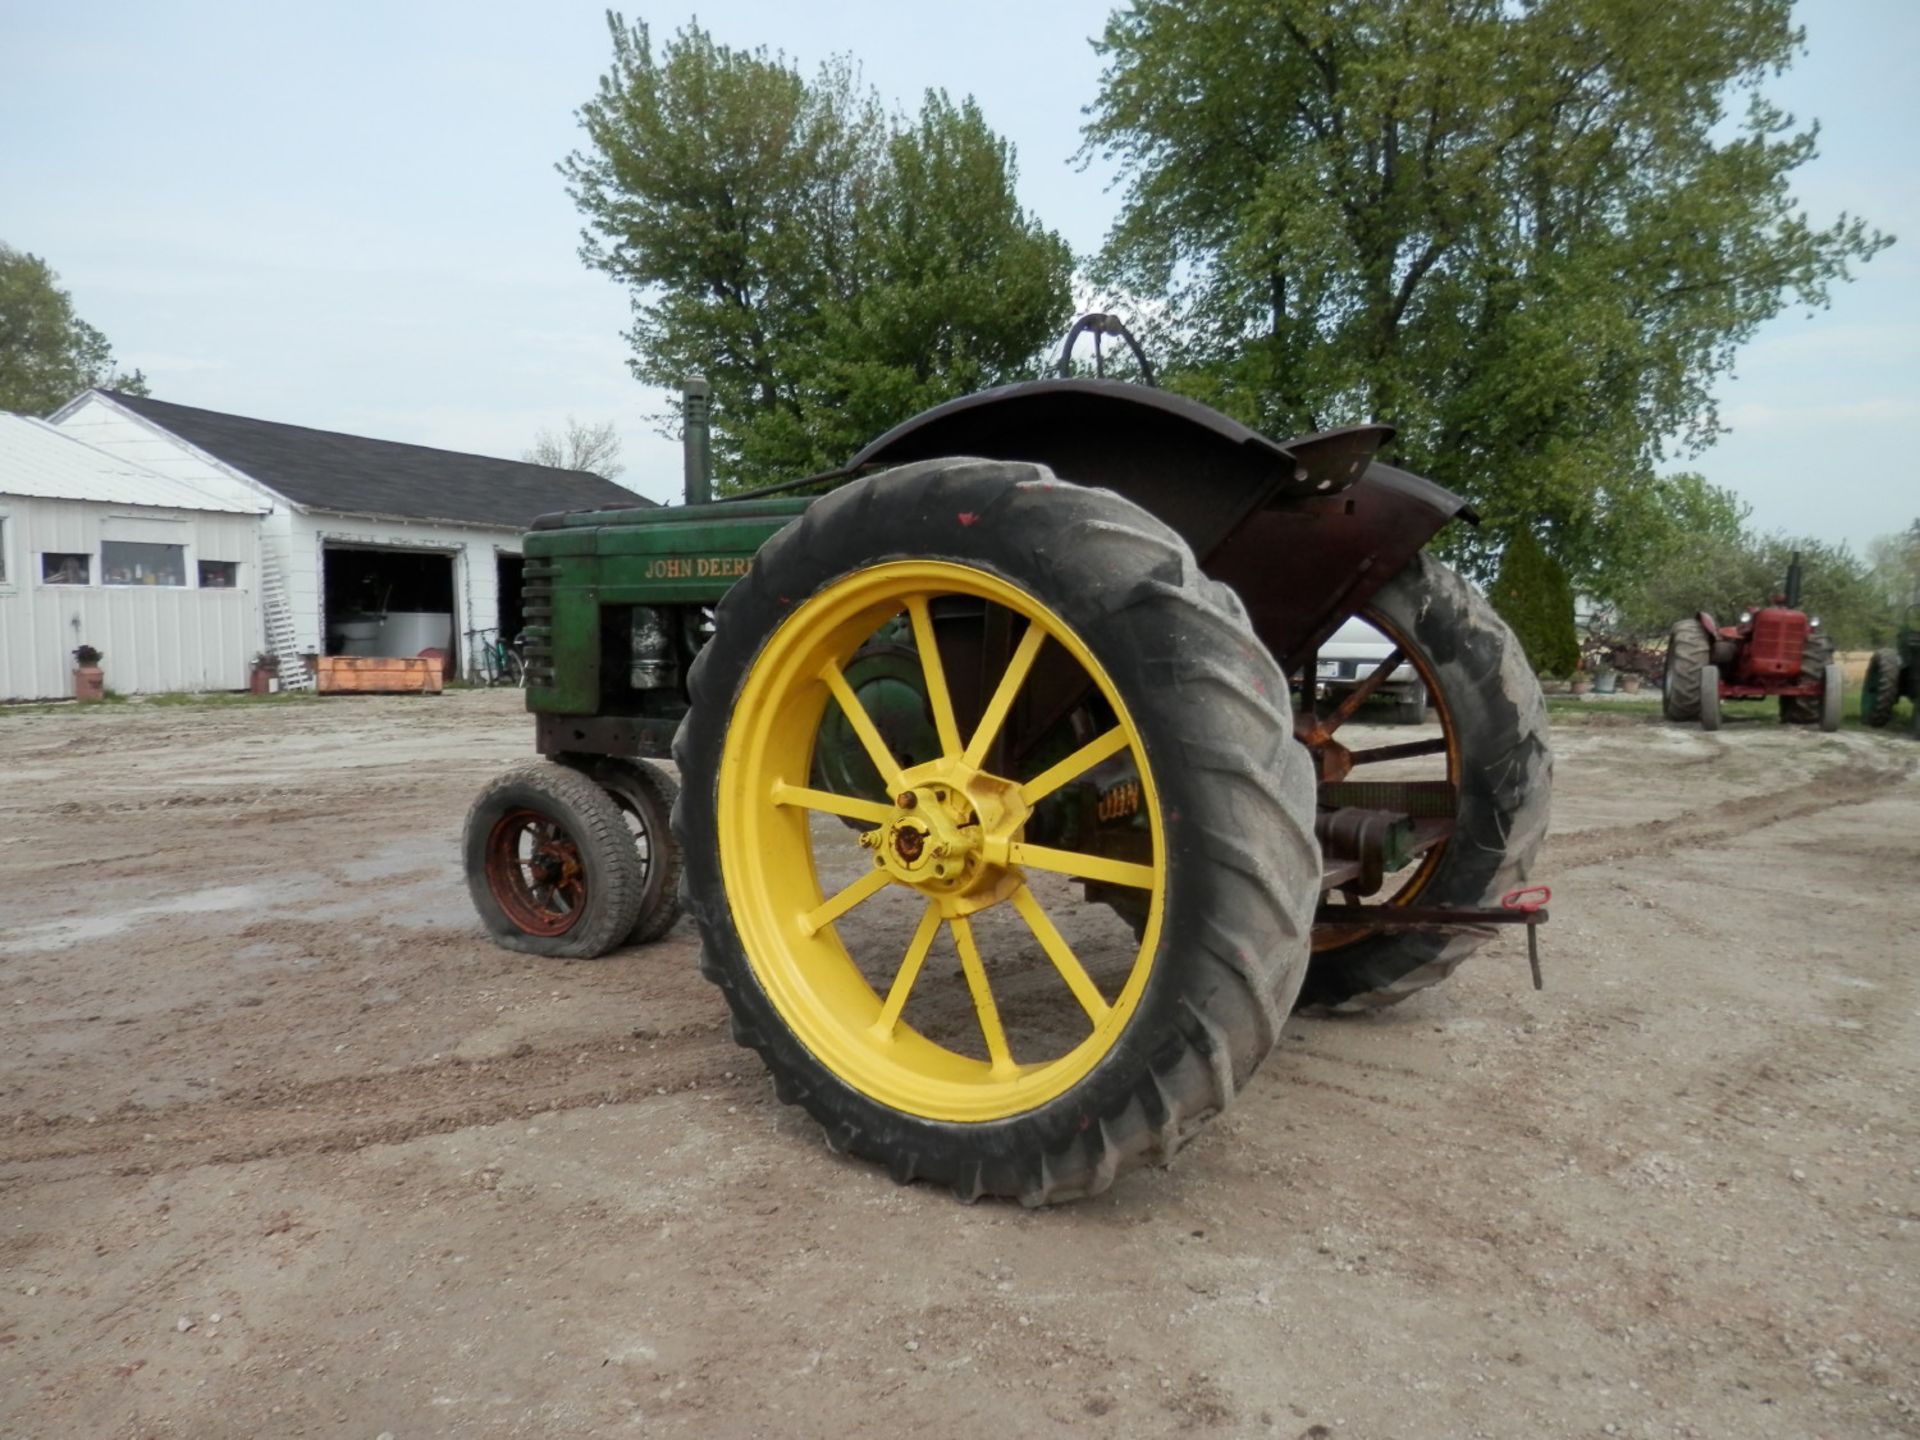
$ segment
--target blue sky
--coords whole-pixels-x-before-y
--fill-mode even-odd
[[[578,220],[553,165],[578,143],[574,114],[605,68],[609,49],[600,4],[375,4],[93,3],[84,7],[0,0],[0,240],[46,258],[125,363],[144,368],[159,399],[487,454],[512,455],[567,415],[615,422],[624,440],[624,484],[669,499],[679,484],[678,450],[651,429],[661,399],[626,374],[627,295],[576,259]],[[1821,157],[1799,173],[1795,190],[1817,220],[1848,209],[1903,237],[1817,315],[1792,310],[1765,327],[1718,393],[1734,433],[1690,465],[1749,501],[1758,526],[1862,545],[1920,515],[1908,457],[1920,451],[1920,125],[1920,0],[1802,0],[1809,52],[1768,93],[1823,127]],[[819,5],[710,0],[697,13],[720,41],[782,49],[809,71],[830,52],[852,53],[887,100],[910,110],[929,86],[977,95],[989,120],[1018,145],[1023,201],[1084,254],[1097,248],[1118,206],[1104,168],[1075,168],[1081,109],[1096,92],[1100,64],[1088,45],[1110,8],[1103,0]],[[637,12],[668,33],[693,12],[654,7]]]

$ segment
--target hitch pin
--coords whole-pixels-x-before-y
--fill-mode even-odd
[[[1545,886],[1531,886],[1511,891],[1502,898],[1502,908],[1519,911],[1528,918],[1524,922],[1527,934],[1528,956],[1534,990],[1541,991],[1544,987],[1537,940],[1538,925],[1547,919],[1544,908],[1551,898],[1550,888]]]

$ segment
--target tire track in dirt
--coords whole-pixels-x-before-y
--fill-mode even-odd
[[[657,1093],[751,1084],[762,1072],[734,1045],[723,1021],[640,1038],[605,1039],[497,1059],[449,1059],[399,1070],[306,1083],[272,1084],[166,1109],[121,1111],[89,1123],[85,1116],[20,1117],[0,1145],[0,1192],[31,1179],[42,1182],[92,1173],[135,1175],[293,1155],[356,1150],[533,1115],[642,1100]]]
[[[1734,798],[1709,807],[1636,826],[1611,826],[1551,836],[1546,863],[1535,868],[1565,872],[1623,860],[1649,857],[1682,848],[1704,846],[1839,807],[1866,803],[1883,795],[1889,786],[1908,782],[1915,770],[1913,760],[1871,764],[1856,760],[1827,767],[1809,779],[1776,791]]]

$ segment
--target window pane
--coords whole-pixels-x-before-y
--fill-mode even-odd
[[[48,584],[75,584],[84,585],[90,583],[90,556],[85,554],[46,552],[42,554],[42,582]]]
[[[7,533],[7,521],[6,517],[0,517],[0,585],[8,582],[6,541]]]
[[[117,541],[104,541],[102,547],[103,581],[110,585],[134,584],[168,586],[185,586],[184,546]]]
[[[199,583],[202,588],[233,588],[237,583],[237,562],[198,561]]]

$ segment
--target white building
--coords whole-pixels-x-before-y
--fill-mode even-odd
[[[243,688],[261,639],[260,518],[267,506],[257,497],[217,493],[102,451],[40,420],[0,412],[0,701],[72,696],[73,649],[84,644],[103,652],[107,686],[122,693]]]
[[[260,510],[262,646],[279,654],[283,681],[305,684],[304,653],[414,654],[431,646],[451,650],[462,673],[473,673],[472,651],[498,633],[510,639],[520,629],[520,537],[537,516],[554,511],[653,504],[597,475],[257,420],[96,389],[76,398],[51,418],[63,433],[161,474]]]

